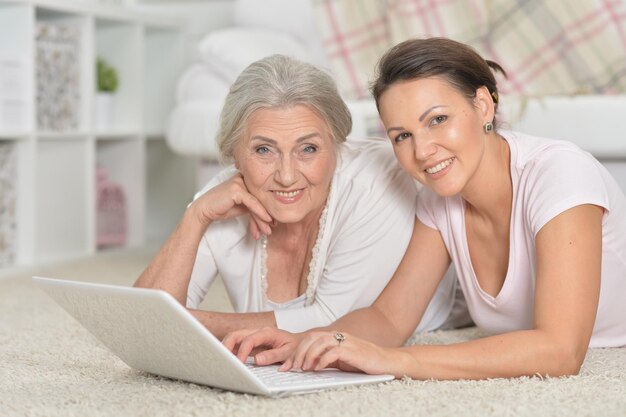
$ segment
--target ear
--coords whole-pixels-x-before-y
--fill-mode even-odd
[[[493,120],[495,113],[495,106],[492,98],[487,87],[483,86],[476,90],[476,95],[474,99],[476,106],[481,113],[483,118],[484,122],[491,121]]]

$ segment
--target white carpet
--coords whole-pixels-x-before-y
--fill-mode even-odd
[[[89,259],[31,271],[24,271],[0,278],[0,416],[269,416],[400,416],[404,415],[451,416],[626,416],[626,349],[600,349],[590,350],[580,376],[565,378],[530,378],[443,382],[402,380],[374,386],[355,387],[277,400],[220,391],[197,385],[156,377],[131,369],[100,345],[94,338],[28,280],[31,274],[130,285],[150,259],[153,249],[116,253],[108,253]],[[448,343],[480,336],[475,328],[456,331],[438,332],[424,335],[414,342],[431,343]],[[222,285],[216,285],[206,305],[222,310],[229,310]]]

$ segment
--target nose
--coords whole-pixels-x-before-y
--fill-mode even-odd
[[[277,162],[277,166],[275,172],[275,181],[279,184],[285,187],[292,185],[296,182],[297,177],[296,172],[296,164],[292,157],[288,154],[284,154]]]
[[[412,139],[413,146],[415,158],[418,160],[425,160],[435,154],[437,150],[436,146],[431,139],[425,136],[418,138],[414,135]]]

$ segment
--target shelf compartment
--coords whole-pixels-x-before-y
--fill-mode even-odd
[[[144,142],[140,140],[130,140],[126,139],[100,141],[96,141],[96,170],[101,167],[106,174],[107,180],[120,186],[125,196],[126,204],[125,210],[126,214],[126,226],[127,236],[125,241],[127,246],[137,246],[144,243],[145,183],[144,163],[145,155]],[[96,216],[96,225],[98,220]]]
[[[35,215],[36,232],[35,237],[35,256],[37,262],[49,262],[90,253],[91,246],[89,241],[88,228],[89,189],[93,180],[93,169],[89,155],[91,143],[87,141],[60,140],[52,142],[44,141],[37,144]]]
[[[94,60],[91,65],[95,74],[96,58],[102,58],[117,71],[119,83],[117,91],[113,95],[113,112],[111,126],[97,126],[96,131],[97,135],[111,131],[118,131],[137,132],[142,130],[142,103],[143,91],[142,39],[141,26],[138,24],[109,19],[97,18],[95,22],[95,41],[96,47]],[[94,108],[94,114],[98,111]],[[94,91],[96,86],[94,81]]]
[[[34,89],[33,82],[33,66],[32,62],[33,44],[32,34],[34,26],[34,8],[29,5],[22,5],[1,3],[0,8],[0,131],[29,131],[33,129],[33,93]]]
[[[84,130],[90,125],[88,108],[90,101],[90,90],[87,86],[93,77],[86,63],[90,55],[91,37],[91,19],[86,17],[63,12],[53,9],[38,7],[36,11],[36,24],[34,37],[35,51],[36,94],[37,98],[36,118],[38,129],[48,131],[67,132]]]
[[[17,145],[12,141],[6,141],[0,140],[0,268],[11,266],[14,264],[17,257],[17,240],[18,232],[17,228],[18,218],[17,204],[18,192],[17,170],[18,166],[17,155]]]

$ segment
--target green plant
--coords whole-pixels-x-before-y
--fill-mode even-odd
[[[117,72],[115,68],[111,66],[102,58],[97,58],[97,90],[100,92],[109,92],[114,93],[117,89],[119,84]]]

